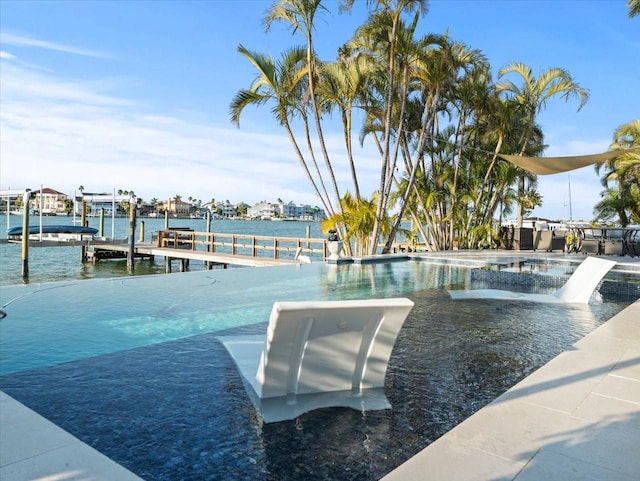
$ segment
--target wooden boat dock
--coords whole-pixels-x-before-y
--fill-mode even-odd
[[[256,257],[245,255],[233,254],[223,254],[216,252],[196,251],[163,247],[158,247],[149,243],[136,243],[134,247],[134,254],[136,258],[151,258],[157,256],[164,257],[167,261],[176,260],[182,260],[186,261],[195,260],[216,265],[221,265],[224,269],[229,265],[257,267],[298,263],[298,261],[293,259],[275,259],[267,257]],[[129,246],[125,244],[103,244],[98,246],[94,246],[92,250],[87,251],[87,260],[95,262],[102,260],[113,259],[124,259],[128,256]]]
[[[257,267],[299,263],[298,255],[327,257],[328,251],[326,239],[276,237],[213,233],[178,229],[159,230],[156,241],[135,243],[133,249],[135,258],[152,258],[159,256],[164,258],[167,272],[171,272],[171,260],[179,260],[182,271],[191,260],[202,261],[210,267],[218,265],[224,268],[230,265]],[[87,259],[95,262],[106,259],[122,259],[127,257],[131,248],[128,243],[117,243],[107,244],[101,243],[90,246],[86,253]]]

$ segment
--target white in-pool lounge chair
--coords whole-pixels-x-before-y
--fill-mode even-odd
[[[564,285],[553,294],[522,293],[504,290],[490,289],[448,290],[452,299],[488,299],[517,300],[548,303],[588,303],[593,292],[606,274],[616,263],[615,261],[594,257],[587,257],[578,267]]]
[[[343,406],[359,410],[386,409],[391,407],[383,392],[385,376],[389,359],[398,334],[414,303],[406,298],[304,302],[274,302],[265,336],[231,336],[219,338],[231,355],[243,378],[248,393],[265,422],[275,422],[295,418],[304,412],[323,407]]]

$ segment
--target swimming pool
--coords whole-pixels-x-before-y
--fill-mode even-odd
[[[282,266],[273,268],[216,270],[155,276],[145,276],[68,282],[5,286],[0,293],[0,304],[8,315],[0,324],[0,374],[46,366],[177,339],[267,321],[273,304],[277,301],[353,299],[363,297],[393,297],[417,290],[464,282],[466,270],[443,266],[428,266],[419,261],[384,264],[339,266],[321,263]]]
[[[322,264],[188,273],[161,276],[3,287],[2,302],[9,316],[0,321],[1,389],[147,480],[206,479],[378,479],[626,306],[629,302],[596,302],[586,306],[532,306],[526,303],[489,301],[451,301],[444,288],[469,284],[468,268],[411,261],[379,264],[334,266]],[[305,414],[294,421],[263,425],[257,417],[233,363],[216,337],[222,333],[263,332],[274,300],[346,299],[364,297],[388,297],[400,295],[410,297],[416,304],[398,338],[389,366],[385,391],[394,409],[364,413],[342,408],[324,409]]]

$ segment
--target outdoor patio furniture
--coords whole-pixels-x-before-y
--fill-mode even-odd
[[[492,289],[452,290],[448,291],[452,299],[495,299],[553,303],[588,303],[593,292],[606,274],[617,262],[599,257],[587,257],[578,267],[563,286],[554,293],[550,294],[524,293],[504,290]]]
[[[594,254],[599,255],[604,252],[603,239],[603,234],[602,229],[595,229],[589,228],[583,230],[583,236],[581,242],[581,252],[585,254]]]
[[[218,337],[236,363],[252,401],[265,422],[275,422],[295,418],[305,412],[322,407],[340,406],[363,410],[391,408],[383,392],[388,361],[398,333],[414,304],[407,298],[298,302],[278,302],[274,303],[265,335]]]
[[[559,232],[550,230],[542,230],[534,232],[534,250],[553,251],[557,250],[564,251],[565,247],[565,238],[564,231]]]

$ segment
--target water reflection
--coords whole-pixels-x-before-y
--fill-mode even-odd
[[[370,292],[373,297],[389,297],[401,295],[423,289],[460,285],[467,282],[469,269],[445,264],[438,264],[419,262],[398,262],[394,263],[329,265],[322,271],[321,275],[323,290],[327,298],[348,299],[354,299],[366,292]]]

